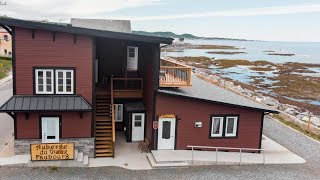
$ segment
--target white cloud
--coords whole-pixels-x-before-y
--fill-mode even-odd
[[[297,5],[281,6],[276,7],[254,8],[250,9],[232,10],[223,11],[207,12],[193,13],[174,15],[155,16],[135,17],[130,18],[130,19],[135,21],[152,20],[158,20],[179,19],[191,18],[212,17],[229,17],[250,16],[275,15],[287,14],[306,13],[316,12],[320,12],[320,4],[299,4],[301,5]],[[129,17],[125,17],[123,18],[127,18]]]
[[[107,18],[104,14],[127,8],[131,8],[147,6],[162,3],[161,0],[88,0],[49,0],[7,0],[7,6],[0,7],[0,15],[6,15],[11,17],[27,19],[44,19],[57,20],[63,18],[77,17],[98,18]]]

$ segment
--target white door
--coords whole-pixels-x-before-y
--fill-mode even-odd
[[[128,46],[127,51],[127,70],[130,70],[134,71],[138,70],[138,47]]]
[[[59,142],[59,117],[42,117],[42,143],[55,143]]]
[[[132,113],[132,141],[140,141],[144,140],[144,130],[145,114],[143,113]]]
[[[176,119],[174,118],[159,118],[158,131],[158,150],[174,150],[175,144],[175,133]]]
[[[114,112],[115,110],[114,116],[115,114],[114,118],[115,117],[114,121],[117,122],[123,122],[123,104],[114,104]]]

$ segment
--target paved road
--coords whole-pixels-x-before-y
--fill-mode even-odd
[[[0,179],[191,179],[201,180],[218,179],[278,179],[301,179],[305,180],[312,179],[320,179],[320,144],[292,130],[273,120],[265,119],[264,134],[306,159],[308,163],[296,165],[260,165],[226,166],[208,166],[184,168],[142,171],[132,171],[114,167],[92,168],[60,168],[56,171],[53,171],[49,168],[20,168],[4,167],[0,168]]]
[[[13,132],[13,120],[8,114],[4,113],[0,113],[0,151],[3,147],[5,142],[6,143],[8,139],[12,134]],[[0,106],[9,99],[12,95],[12,82],[11,80],[3,84],[1,84],[0,89]]]

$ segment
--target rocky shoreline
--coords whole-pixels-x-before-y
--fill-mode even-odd
[[[300,120],[306,122],[308,122],[310,116],[310,122],[314,125],[318,127],[320,127],[320,116],[318,115],[313,115],[317,113],[314,113],[309,111],[304,108],[301,108],[297,106],[284,103],[280,103],[279,100],[267,95],[260,92],[254,91],[256,90],[246,88],[234,82],[227,80],[224,78],[216,74],[214,74],[209,70],[205,68],[201,67],[193,67],[193,71],[198,77],[217,85],[218,85],[234,92],[245,96],[260,103],[265,104],[295,117]],[[170,60],[175,61],[188,65],[188,62],[178,61],[170,56]]]

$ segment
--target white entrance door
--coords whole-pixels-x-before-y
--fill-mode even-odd
[[[158,150],[174,150],[175,144],[175,133],[176,119],[174,118],[159,118],[158,131]]]
[[[132,141],[140,141],[144,140],[144,130],[145,114],[143,113],[132,113]]]
[[[138,47],[128,46],[127,51],[127,70],[135,71],[138,70]]]
[[[42,143],[55,143],[59,142],[59,117],[42,117]]]

